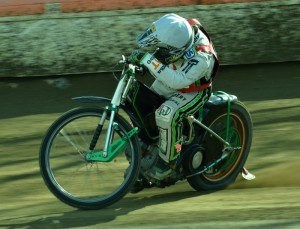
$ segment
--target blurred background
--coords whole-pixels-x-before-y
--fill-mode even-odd
[[[135,46],[135,37],[161,16],[166,13],[173,12],[187,18],[197,18],[205,27],[213,39],[222,65],[228,65],[296,61],[300,60],[299,11],[299,0],[272,1],[252,0],[164,0],[158,1],[146,0],[142,1],[134,0],[123,1],[119,0],[105,1],[101,0],[3,0],[0,3],[0,77],[55,75],[75,73],[85,73],[105,71],[111,71],[117,60],[122,54],[128,55]]]
[[[300,127],[300,0],[275,1],[249,0],[143,0],[4,0],[0,0],[0,186],[0,228],[192,228],[300,228],[300,169],[299,165]],[[111,72],[123,53],[127,55],[136,48],[135,37],[161,16],[172,12],[187,18],[198,18],[210,34],[220,58],[221,67],[214,84],[214,90],[221,90],[237,95],[246,105],[252,115],[254,127],[253,143],[246,167],[257,176],[252,182],[246,182],[240,176],[228,189],[210,193],[197,193],[185,182],[180,182],[174,186],[164,189],[150,189],[135,195],[130,194],[116,204],[102,211],[79,211],[60,202],[47,190],[39,172],[38,156],[40,144],[47,129],[63,112],[80,105],[73,102],[72,97],[84,95],[111,97],[117,84]],[[139,79],[147,84],[153,82],[150,77]]]

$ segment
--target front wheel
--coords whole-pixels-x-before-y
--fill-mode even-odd
[[[251,117],[247,109],[241,101],[234,101],[231,105],[230,115],[228,120],[227,110],[227,106],[219,107],[209,112],[203,122],[207,126],[224,139],[226,139],[226,135],[228,135],[227,139],[231,146],[238,148],[229,153],[229,155],[225,160],[214,166],[208,171],[196,176],[188,178],[189,184],[196,190],[214,190],[226,188],[230,184],[235,181],[238,174],[242,169],[245,163],[249,153],[252,141],[252,122]],[[203,144],[206,149],[206,163],[210,163],[221,157],[223,153],[222,150],[224,147],[223,143],[222,143],[209,133],[205,132],[202,139],[200,140],[199,144]],[[227,121],[229,121],[229,131],[227,131]]]
[[[102,162],[87,160],[85,155],[88,153],[102,151],[107,133],[107,128],[111,114],[108,112],[101,132],[94,149],[90,150],[90,145],[94,136],[95,131],[105,110],[100,108],[77,108],[66,113],[53,123],[47,132],[41,144],[39,161],[41,174],[49,190],[59,199],[63,202],[74,207],[82,209],[99,209],[110,205],[121,199],[130,189],[137,177],[139,170],[140,157],[138,140],[135,135],[129,138],[126,148],[110,162]],[[113,132],[113,141],[123,137],[132,129],[131,125],[123,118],[117,114],[114,119],[114,126],[118,126],[117,130]]]

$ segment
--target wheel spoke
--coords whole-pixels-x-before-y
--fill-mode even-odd
[[[96,108],[81,108],[66,114],[56,121],[49,130],[40,153],[40,165],[42,174],[45,181],[52,192],[61,200],[75,207],[91,209],[100,208],[104,207],[115,202],[127,193],[131,184],[135,181],[137,175],[136,172],[139,167],[139,154],[133,154],[137,149],[138,144],[136,136],[129,140],[128,145],[131,149],[130,162],[123,151],[112,162],[91,162],[86,160],[85,156],[89,151],[89,145],[93,138],[94,132],[102,116],[103,110]],[[123,119],[118,114],[115,118],[115,122],[118,126],[118,131],[114,131],[113,142],[125,135],[132,127]],[[95,147],[95,152],[100,151],[104,144],[107,131],[107,126],[109,122],[105,122],[100,136]],[[129,171],[129,174],[124,178],[125,171]],[[107,114],[106,120],[110,118]]]
[[[84,158],[84,156],[80,149],[79,150],[80,145],[79,145],[72,140],[71,139],[68,135],[64,130],[65,129],[61,129],[59,133],[59,134],[63,136],[66,141],[71,144],[76,151]]]

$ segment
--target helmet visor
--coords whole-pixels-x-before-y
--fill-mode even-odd
[[[153,23],[149,28],[139,35],[137,36],[136,40],[138,45],[142,48],[151,46],[156,45],[159,41],[157,37],[156,29]]]

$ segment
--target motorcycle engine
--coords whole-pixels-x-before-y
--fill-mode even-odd
[[[141,167],[142,171],[146,171],[153,167],[153,166],[157,161],[159,157],[158,152],[159,154],[158,150],[155,150],[155,146],[150,145],[148,146],[147,146],[143,144],[141,148],[142,148],[143,156],[141,162]]]
[[[150,181],[154,183],[156,183],[156,181],[161,181],[165,180],[173,175],[174,175],[175,171],[174,171],[166,165],[164,161],[160,158],[159,153],[159,148],[156,146],[151,145],[146,147],[142,147],[143,151],[143,156],[141,162],[141,171],[144,177],[145,177]]]

